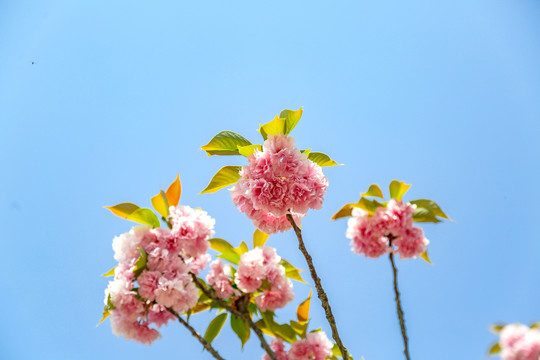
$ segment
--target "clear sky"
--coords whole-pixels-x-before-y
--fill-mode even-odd
[[[205,208],[216,220],[216,235],[236,244],[251,237],[252,223],[234,208],[227,191],[198,196],[216,170],[226,164],[242,164],[245,159],[208,157],[199,148],[220,130],[232,130],[258,142],[257,124],[271,120],[281,109],[304,107],[304,116],[293,133],[300,147],[326,152],[345,166],[325,169],[331,183],[322,211],[310,211],[303,224],[305,238],[329,295],[345,343],[358,360],[402,359],[402,344],[393,301],[391,269],[387,258],[371,260],[353,254],[344,235],[347,221],[330,222],[330,216],[344,203],[354,201],[374,181],[385,187],[394,177],[414,185],[405,199],[432,198],[456,221],[425,227],[433,267],[420,260],[398,261],[400,283],[413,360],[482,359],[496,337],[487,331],[490,323],[540,320],[539,234],[540,86],[540,2],[536,0],[344,1],[48,1],[0,0],[0,206],[2,257],[0,264],[3,311],[0,332],[0,359],[212,359],[179,323],[162,330],[163,338],[149,347],[114,337],[108,321],[98,327],[107,280],[99,275],[113,267],[112,239],[133,225],[110,214],[103,206],[129,201],[148,207],[150,197],[169,184],[179,171],[183,184],[182,204]],[[226,359],[259,359],[263,352],[253,338],[240,353],[240,343],[227,328],[214,342]],[[305,269],[292,231],[269,239],[283,257]],[[310,288],[295,282],[297,297],[288,310],[278,311],[280,321],[288,319]],[[314,302],[312,328],[328,329],[318,302]],[[203,333],[209,317],[193,317],[193,325]]]

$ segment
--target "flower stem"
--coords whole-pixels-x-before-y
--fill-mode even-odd
[[[389,252],[389,258],[392,266],[393,272],[393,280],[395,295],[395,299],[400,326],[403,339],[404,343],[404,349],[403,351],[407,360],[410,360],[408,345],[408,339],[405,326],[404,313],[401,306],[400,295],[398,288],[397,273],[397,269],[394,262],[393,252]]]
[[[326,315],[327,319],[332,331],[332,336],[334,339],[341,352],[343,360],[349,360],[349,355],[347,350],[343,344],[339,335],[335,319],[330,306],[327,295],[322,286],[321,281],[317,274],[313,264],[312,258],[308,252],[304,244],[301,231],[295,222],[291,214],[286,214],[287,218],[294,230],[298,239],[299,244],[299,248],[307,261],[311,276],[315,284],[319,298]]]
[[[219,360],[224,360],[226,359],[222,358],[215,348],[206,340],[202,337],[200,335],[194,328],[177,313],[173,310],[169,308],[166,309],[171,313],[178,319],[180,323],[186,327],[198,341],[202,344],[204,348],[212,354],[215,359]]]
[[[262,347],[272,360],[278,360],[274,352],[266,341],[262,332],[253,321],[248,313],[240,311],[229,305],[222,299],[217,296],[212,289],[207,288],[197,277],[193,272],[190,272],[193,281],[202,292],[207,296],[214,301],[219,305],[237,317],[245,321],[248,325],[256,334],[260,341]]]

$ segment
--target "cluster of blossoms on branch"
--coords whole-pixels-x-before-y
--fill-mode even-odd
[[[214,220],[206,212],[185,206],[170,207],[169,220],[173,229],[152,229],[148,226],[135,227],[128,232],[113,239],[113,248],[118,265],[114,271],[114,279],[109,284],[105,292],[105,303],[109,308],[113,332],[118,336],[123,335],[125,339],[131,339],[148,345],[161,336],[155,328],[150,328],[151,323],[159,327],[175,317],[167,309],[169,308],[178,313],[185,313],[197,303],[199,291],[191,280],[190,272],[195,273],[205,268],[210,256],[206,253],[209,247],[208,240],[213,233]]]
[[[360,208],[354,208],[352,211],[352,216],[348,221],[348,226],[346,234],[347,238],[351,239],[351,246],[353,251],[357,254],[363,254],[367,257],[375,258],[393,251],[399,254],[401,259],[416,257],[425,252],[429,241],[425,239],[423,231],[420,227],[414,226],[413,219],[413,214],[417,205],[407,204],[391,198],[386,208],[379,206],[371,217],[367,211]],[[397,246],[396,250],[391,246]]]
[[[281,259],[277,254],[275,249],[271,247],[261,246],[242,254],[238,266],[234,279],[234,283],[238,289],[245,293],[262,293],[255,297],[255,302],[260,311],[264,312],[268,310],[274,311],[285,306],[294,299],[294,294],[292,290],[292,283],[286,276],[285,268],[280,263]],[[212,286],[216,292],[217,296],[223,299],[227,299],[233,295],[240,295],[240,292],[234,288],[231,279],[231,264],[224,265],[220,260],[215,260],[211,265],[211,269],[206,277],[208,284]]]
[[[295,128],[302,114],[301,109],[283,111],[273,120],[259,127],[259,132],[264,140],[263,144],[253,144],[241,135],[228,131],[219,132],[203,149],[210,155],[244,155],[247,159],[247,166],[223,166],[201,193],[210,193],[229,186],[233,204],[250,219],[257,228],[254,234],[252,250],[242,241],[237,249],[224,239],[212,238],[214,220],[201,210],[179,205],[181,186],[178,176],[166,192],[162,191],[152,198],[152,204],[167,227],[161,228],[159,219],[153,211],[130,203],[124,203],[108,208],[116,215],[143,224],[114,239],[113,246],[118,266],[106,276],[115,275],[106,291],[104,315],[102,321],[110,315],[113,333],[148,345],[161,336],[157,329],[176,317],[217,360],[224,360],[211,345],[230,313],[231,327],[244,345],[253,330],[266,352],[262,360],[325,360],[352,359],[340,338],[328,299],[302,238],[300,222],[309,209],[321,209],[329,183],[321,167],[339,165],[324,153],[298,149],[293,138],[287,135]],[[439,218],[449,219],[434,201],[422,199],[405,203],[400,199],[410,186],[395,180],[390,185],[390,201],[380,202],[365,197],[384,197],[378,185],[372,185],[358,202],[345,205],[332,219],[351,216],[346,234],[355,253],[374,258],[389,252],[393,268],[397,308],[405,344],[405,355],[409,358],[402,310],[400,306],[395,267],[392,254],[397,253],[404,259],[420,256],[429,262],[426,249],[428,243],[421,228],[414,226],[414,222],[440,222]],[[308,332],[310,297],[298,306],[296,320],[280,324],[274,320],[274,312],[290,303],[294,298],[291,279],[303,282],[298,269],[279,256],[274,248],[264,245],[269,235],[291,229],[295,231],[300,249],[306,259],[334,339],[335,344],[321,331]],[[226,310],[211,321],[204,335],[200,336],[182,316],[213,309]],[[211,260],[209,248],[219,252],[220,259],[211,262],[205,283],[199,276]],[[273,337],[270,347],[264,338],[263,333]],[[286,351],[284,341],[291,345]]]
[[[306,338],[293,343],[288,351],[285,350],[285,345],[281,339],[274,339],[271,344],[271,346],[275,353],[278,360],[325,360],[333,356],[332,347],[333,349],[333,343],[328,338],[324,332],[320,331],[321,332],[314,332],[307,334]],[[269,355],[264,355],[262,360],[270,360]]]
[[[492,346],[490,353],[492,355],[499,354],[503,360],[540,360],[540,335],[539,322],[530,327],[522,324],[497,325],[492,328],[495,332],[499,333],[500,337],[499,342]]]
[[[309,209],[320,209],[328,186],[328,180],[324,175],[321,167],[312,161],[308,159],[307,155],[296,148],[294,138],[282,134],[268,135],[269,136],[262,146],[262,151],[256,148],[247,158],[249,164],[242,167],[239,181],[230,189],[233,202],[253,223],[256,227],[269,234],[288,230],[292,227],[286,217],[286,213],[291,213],[298,224]]]

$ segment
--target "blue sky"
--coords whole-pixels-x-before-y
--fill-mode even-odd
[[[490,323],[540,320],[539,242],[540,78],[540,4],[537,0],[377,1],[366,2],[260,1],[141,2],[125,1],[0,1],[0,157],[1,161],[0,216],[3,225],[1,270],[4,308],[0,330],[1,359],[144,359],[153,358],[212,359],[178,323],[163,329],[163,338],[149,347],[114,337],[108,322],[96,328],[101,313],[107,280],[99,275],[113,266],[112,237],[129,230],[131,224],[111,215],[103,206],[128,201],[150,207],[150,198],[180,173],[183,185],[182,204],[205,208],[216,220],[216,234],[236,244],[251,237],[253,225],[233,207],[227,191],[198,196],[216,170],[226,164],[242,164],[242,159],[207,157],[199,148],[220,130],[232,130],[258,142],[257,124],[271,120],[281,109],[305,107],[303,118],[292,134],[300,147],[326,152],[345,166],[325,169],[331,183],[322,211],[310,211],[303,224],[304,235],[329,295],[345,343],[357,359],[400,359],[402,345],[393,300],[391,270],[388,259],[366,259],[350,253],[344,221],[330,222],[330,216],[343,204],[355,200],[372,182],[386,186],[394,177],[414,185],[405,199],[434,198],[456,222],[425,226],[433,267],[420,260],[398,261],[400,284],[413,359],[480,359],[496,339],[488,330]],[[253,338],[240,353],[240,343],[227,328],[214,342],[226,359],[259,359],[262,352]],[[271,237],[269,243],[294,264],[306,269],[292,232]],[[295,282],[297,297],[289,309],[278,312],[280,320],[289,318],[310,289]],[[312,328],[322,327],[329,333],[322,311],[314,301]],[[203,333],[209,317],[193,317],[193,325]]]

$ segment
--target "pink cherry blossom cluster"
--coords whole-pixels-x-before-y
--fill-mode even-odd
[[[540,331],[537,329],[532,329],[522,324],[511,324],[504,327],[500,334],[500,338],[501,356],[503,360],[540,360]]]
[[[328,180],[324,175],[321,167],[310,160],[296,148],[294,138],[281,134],[276,135],[269,135],[268,139],[264,142],[262,151],[257,150],[248,157],[249,164],[242,167],[241,176],[236,185],[231,188],[231,195],[234,204],[251,219],[256,227],[269,234],[289,230],[291,226],[285,215],[290,212],[297,223],[307,213],[308,209],[320,209],[328,186]]]
[[[111,318],[112,331],[118,336],[123,335],[125,339],[130,339],[146,344],[150,344],[161,336],[157,330],[149,327],[152,323],[159,328],[174,317],[166,308],[170,308],[179,313],[185,312],[195,305],[198,299],[198,290],[191,280],[190,272],[196,273],[206,267],[210,257],[206,252],[209,246],[208,239],[213,233],[214,220],[206,212],[185,206],[170,207],[170,221],[173,229],[151,229],[147,226],[134,227],[130,231],[115,238],[113,242],[114,257],[119,263],[115,270],[114,280],[110,282],[105,292],[105,303],[112,303]],[[139,249],[143,250],[146,255],[146,267],[135,273],[137,261],[141,255]]]
[[[208,273],[206,278],[209,285],[213,287],[215,291],[217,296],[223,299],[227,299],[237,292],[231,285],[230,277],[231,271],[231,265],[229,264],[224,265],[220,260],[214,260],[210,265],[211,270]]]
[[[390,242],[389,235],[393,236],[392,246],[398,247],[394,252],[399,254],[401,259],[416,257],[424,252],[429,242],[424,236],[422,229],[414,225],[412,216],[416,206],[391,199],[386,208],[382,207],[378,207],[372,216],[362,209],[358,208],[353,208],[352,217],[348,222],[348,228],[345,236],[351,240],[352,251],[358,254],[363,254],[367,257],[375,258],[390,252],[394,250],[390,246]]]
[[[281,339],[273,339],[270,345],[278,360],[326,360],[327,358],[332,356],[332,351],[333,343],[328,338],[324,332],[320,331],[307,334],[306,339],[299,340],[293,343],[288,351],[285,350],[285,345]],[[270,360],[269,354],[265,354],[262,358],[264,360]]]
[[[246,253],[242,254],[240,260],[235,278],[235,282],[239,289],[246,293],[252,293],[262,291],[262,294],[256,297],[255,301],[259,309],[263,312],[268,310],[273,311],[284,306],[294,299],[294,294],[292,290],[292,284],[290,280],[286,278],[285,269],[280,263],[281,258],[276,253],[276,249],[269,247],[258,247]]]

